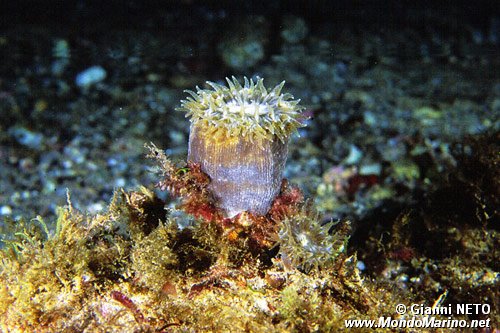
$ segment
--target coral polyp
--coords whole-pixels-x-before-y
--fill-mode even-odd
[[[226,78],[228,86],[208,81],[207,83],[213,90],[196,87],[196,91],[186,90],[191,96],[181,102],[181,107],[177,109],[187,112],[186,116],[191,118],[192,124],[205,129],[207,135],[221,136],[226,138],[244,137],[253,141],[274,140],[275,135],[281,142],[286,143],[290,135],[298,128],[303,126],[299,121],[303,108],[298,105],[301,100],[294,100],[292,95],[287,93],[283,94],[281,92],[285,82],[280,83],[270,90],[265,88],[262,78],[258,78],[256,82],[245,77],[243,87],[236,78],[232,76],[232,79]]]
[[[213,90],[197,88],[197,92],[187,91],[191,96],[182,101],[179,110],[186,111],[191,120],[188,160],[201,166],[201,170],[210,177],[209,189],[212,193],[219,208],[223,210],[226,216],[233,217],[242,212],[247,211],[257,215],[265,215],[280,189],[283,171],[287,157],[289,136],[299,127],[303,126],[298,120],[303,108],[298,105],[299,100],[293,100],[293,95],[281,93],[284,82],[269,90],[265,88],[261,77],[255,81],[245,78],[242,86],[235,77],[227,79],[228,87],[208,81],[207,83]]]

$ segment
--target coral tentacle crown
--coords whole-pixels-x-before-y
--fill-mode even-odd
[[[201,89],[197,87],[196,91],[186,91],[191,95],[181,103],[179,110],[187,112],[187,117],[191,117],[191,124],[188,159],[193,162],[201,164],[201,169],[211,177],[210,188],[219,206],[231,217],[243,211],[247,211],[262,215],[266,214],[274,197],[278,194],[288,150],[288,143],[290,135],[303,125],[298,119],[303,108],[298,105],[299,100],[294,100],[292,94],[282,94],[283,82],[271,89],[266,89],[261,78],[256,80],[244,78],[244,85],[240,84],[236,78],[227,79],[228,86],[207,82],[212,89]]]
[[[202,89],[197,86],[197,92],[186,90],[191,96],[181,102],[181,106],[178,110],[187,111],[187,117],[191,117],[191,122],[211,129],[213,134],[229,137],[243,137],[252,141],[273,140],[275,136],[282,142],[286,142],[291,133],[303,125],[298,120],[303,108],[298,106],[299,100],[294,100],[292,95],[287,93],[283,94],[281,92],[285,82],[282,82],[269,91],[264,86],[262,78],[258,78],[256,82],[245,77],[243,87],[234,76],[232,79],[227,78],[228,87],[212,82],[206,82],[212,89]]]

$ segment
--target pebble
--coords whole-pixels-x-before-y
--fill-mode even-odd
[[[124,178],[120,177],[121,178],[117,178],[114,182],[114,186],[118,188],[122,188],[125,187],[126,183],[126,180]]]
[[[51,70],[54,75],[58,76],[62,75],[65,70],[69,64],[71,55],[69,45],[66,40],[60,39],[55,42],[52,50],[52,54],[55,59],[51,66]]]
[[[359,174],[362,175],[380,175],[382,170],[382,168],[381,164],[376,163],[374,164],[370,164],[361,166],[359,170]]]
[[[262,298],[255,300],[254,305],[255,307],[264,313],[269,314],[271,313],[268,302],[267,301],[265,298]]]
[[[373,113],[368,111],[363,113],[364,122],[367,126],[374,127],[377,123],[377,116]]]
[[[103,203],[99,202],[95,203],[93,203],[87,206],[87,211],[91,214],[95,214],[101,212],[104,208],[104,207]]]
[[[351,145],[349,154],[346,158],[344,162],[346,164],[351,165],[356,164],[360,161],[363,156],[363,152],[357,147],[355,145]]]
[[[55,181],[51,179],[45,181],[43,191],[46,193],[51,193],[55,191],[56,191],[56,186],[57,188]]]
[[[76,77],[75,82],[78,87],[83,88],[87,88],[93,85],[102,81],[107,77],[107,73],[103,67],[99,66],[93,66],[79,73]]]
[[[0,207],[0,215],[4,216],[8,216],[12,214],[12,208],[10,206],[6,205]]]
[[[364,271],[366,268],[366,266],[364,262],[360,260],[359,260],[356,265],[356,266],[360,271]]]
[[[8,130],[9,134],[16,139],[16,141],[22,145],[32,149],[39,150],[42,148],[43,140],[44,137],[41,133],[33,132],[23,127],[15,127]]]

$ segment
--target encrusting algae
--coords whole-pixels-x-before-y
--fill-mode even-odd
[[[231,216],[224,201],[213,192],[211,175],[205,172],[207,156],[177,164],[172,162],[162,150],[150,143],[147,155],[156,161],[161,178],[156,187],[168,191],[179,200],[178,208],[196,219],[196,223],[185,223],[183,215],[173,214],[164,208],[166,203],[145,186],[131,192],[117,190],[106,213],[90,216],[74,208],[68,195],[67,205],[59,209],[55,230],[51,231],[41,218],[16,223],[4,240],[5,247],[0,251],[0,331],[5,332],[332,332],[345,331],[345,319],[376,320],[382,316],[402,319],[395,313],[396,305],[418,303],[430,306],[441,295],[451,294],[440,289],[433,299],[429,290],[417,291],[397,287],[382,274],[361,277],[356,253],[349,253],[347,246],[351,233],[350,224],[346,221],[325,224],[299,189],[280,179],[278,191],[270,200],[267,209],[260,211],[240,207],[243,211]],[[226,98],[232,89],[254,89],[264,93],[262,81],[247,81],[240,87],[233,78],[227,89],[213,83],[217,104]],[[394,243],[387,248],[407,246],[405,228],[412,223],[406,220],[405,225],[393,230]],[[402,258],[410,260],[417,269],[426,262],[426,258],[386,256],[387,268],[398,264]],[[483,283],[479,285],[485,296],[474,301],[489,301],[495,308],[493,284]],[[477,287],[462,279],[460,287],[464,295],[471,295]],[[459,278],[463,267],[449,263],[445,266]],[[274,141],[286,145],[290,132],[281,138],[275,133]],[[499,324],[498,314],[491,314],[491,328]],[[183,107],[198,102],[195,97],[189,102],[183,101]],[[204,145],[202,138],[196,137],[194,145]],[[248,134],[240,140],[257,141]],[[493,229],[487,244],[495,241]],[[414,329],[402,327],[397,331],[410,332]],[[299,126],[293,119],[289,129]],[[357,332],[373,330],[366,328],[356,328]],[[281,86],[272,90],[279,96]],[[211,94],[198,89],[198,95]],[[258,146],[270,140],[263,137]],[[210,123],[206,118],[202,123],[209,127]],[[434,279],[441,273],[436,270]],[[440,331],[432,328],[428,332]]]

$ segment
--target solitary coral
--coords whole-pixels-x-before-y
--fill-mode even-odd
[[[182,101],[179,110],[186,111],[191,120],[188,159],[201,165],[202,170],[212,178],[209,187],[218,204],[224,211],[228,217],[232,217],[243,211],[261,215],[266,214],[273,200],[279,192],[288,150],[289,137],[297,128],[303,125],[297,120],[303,108],[298,106],[299,100],[294,100],[291,94],[281,94],[284,81],[269,91],[263,86],[263,79],[258,78],[256,82],[245,77],[243,87],[234,76],[232,79],[227,78],[228,87],[208,81],[207,83],[213,90],[197,88],[197,92],[187,91],[191,96]]]

